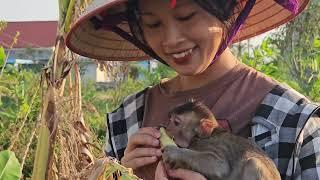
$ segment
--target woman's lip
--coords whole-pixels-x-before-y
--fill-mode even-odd
[[[180,65],[184,65],[188,64],[191,60],[193,54],[197,47],[194,47],[192,51],[192,52],[185,56],[181,58],[173,58],[174,63]]]
[[[191,55],[193,54],[188,54],[187,56],[180,58],[173,58],[174,63],[180,65],[184,65],[188,63],[191,59]]]

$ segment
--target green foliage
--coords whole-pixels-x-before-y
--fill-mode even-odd
[[[124,100],[124,98],[133,93],[141,90],[146,87],[141,80],[139,81],[133,79],[129,77],[124,81],[118,85],[113,89],[108,90],[106,93],[109,97],[111,97],[107,105],[107,111],[109,111],[109,112],[113,110],[117,107],[118,107],[120,103]]]
[[[75,0],[70,0],[69,5],[68,3],[68,8],[66,14],[66,16],[64,22],[64,31],[65,33],[69,32],[72,19],[72,15],[74,8],[75,4]]]
[[[244,53],[240,60],[244,63],[253,68],[265,74],[282,83],[286,84],[299,91],[302,92],[301,88],[299,86],[295,81],[291,80],[287,73],[288,69],[280,67],[279,63],[277,59],[279,55],[279,51],[275,45],[273,43],[271,38],[267,38],[262,41],[261,45],[255,48],[253,48],[251,53],[245,52]]]
[[[320,82],[320,72],[319,68],[320,64],[320,26],[314,23],[320,21],[320,0],[311,1],[309,8],[294,20],[289,23],[269,38],[264,40],[261,46],[254,48],[252,53],[249,56],[247,52],[241,56],[242,61],[248,65],[266,74],[283,83],[285,83],[311,99],[315,101],[320,101],[320,91],[319,86]]]
[[[2,77],[0,81],[0,91],[1,95],[0,112],[0,120],[1,118],[0,126],[5,122],[16,122],[17,119],[23,118],[26,114],[29,108],[31,99],[39,84],[39,74],[35,74],[31,72],[24,70],[19,71],[9,65]],[[37,116],[38,112],[37,108],[39,107],[40,97],[37,97],[36,104],[30,115],[30,119],[35,120]],[[1,91],[1,89],[6,89],[5,91]]]
[[[137,69],[137,73],[141,76],[137,77],[130,77],[130,76],[126,79],[118,84],[115,88],[108,91],[107,90],[107,94],[111,97],[113,97],[108,102],[107,111],[109,112],[115,109],[123,100],[123,99],[129,95],[141,90],[149,86],[152,86],[159,83],[162,79],[167,78],[171,78],[175,76],[176,74],[171,68],[167,66],[160,63],[159,62],[157,67],[151,70],[140,67],[135,63],[134,63],[130,65],[131,67]]]
[[[245,52],[241,58],[242,62],[250,66],[280,82],[288,85],[305,95],[309,96],[312,100],[316,101],[320,101],[319,95],[320,93],[320,77],[319,70],[320,60],[319,39],[315,39],[313,46],[309,48],[314,50],[312,53],[306,54],[294,65],[290,64],[290,62],[294,62],[296,61],[285,60],[279,48],[272,38],[266,38],[259,47],[254,48],[251,53]],[[285,52],[294,58],[294,50]],[[293,74],[299,72],[298,76]]]
[[[41,125],[40,128],[39,138],[37,147],[35,155],[34,167],[32,175],[32,179],[36,180],[41,179],[45,179],[46,169],[48,162],[48,158],[50,143],[49,145],[50,139],[49,141],[50,133],[50,132],[47,126],[43,125]]]
[[[88,180],[107,179],[112,179],[131,180],[136,180],[140,179],[135,174],[134,176],[133,171],[131,168],[127,168],[118,163],[114,158],[109,157],[105,157],[100,159],[99,159],[95,162],[94,166],[91,171],[89,177],[88,175]]]
[[[254,48],[252,53],[246,52],[245,52],[241,58],[241,61],[249,66],[254,68],[270,76],[278,76],[279,74],[279,70],[277,66],[274,61],[276,53],[276,52],[273,47],[270,43],[270,39],[265,39],[259,47],[255,48]]]
[[[26,122],[14,145],[10,150],[14,151],[17,157],[9,151],[2,151],[5,153],[0,155],[0,180],[4,179],[8,180],[15,179],[20,179],[21,174],[23,173],[24,178],[30,177],[33,166],[33,160],[35,152],[35,140],[30,144],[29,156],[26,156],[25,152],[30,139],[30,135],[35,126],[36,121],[39,113],[40,105],[40,95],[36,93],[36,89],[40,86],[40,75],[22,68],[17,69],[17,68],[9,64],[4,66],[6,57],[6,55],[3,47],[0,47],[0,64],[1,70],[0,85],[0,150],[8,149],[12,142],[12,141],[25,118],[26,118]],[[9,152],[10,159],[7,165],[14,165],[15,161],[24,159],[24,166],[23,171],[19,168],[19,176],[15,177],[7,177],[8,173],[17,174],[15,168],[11,168],[11,166],[7,166],[6,170],[2,172],[3,162]],[[0,20],[0,35],[2,30],[6,28],[6,22]],[[19,32],[14,36],[12,46],[17,43]],[[35,96],[35,100],[31,103],[32,96]],[[8,51],[11,51],[9,47]]]
[[[5,29],[7,25],[8,24],[4,21],[0,20],[0,34],[1,32],[1,31]]]
[[[288,75],[288,79],[297,83],[302,93],[308,96],[312,99],[318,101],[320,100],[317,90],[316,91],[314,87],[319,83],[320,72],[319,68],[320,62],[320,50],[319,46],[320,36],[320,26],[316,22],[320,22],[320,1],[316,0],[315,1],[311,1],[310,5],[306,11],[305,11],[293,21],[289,23],[279,32],[273,37],[272,43],[276,45],[276,46],[279,51],[279,53],[276,59],[279,65],[279,68],[283,68]]]
[[[0,47],[0,66],[1,68],[4,64],[6,57],[6,55],[3,47],[1,45]]]
[[[105,138],[105,123],[106,113],[111,111],[115,109],[125,97],[143,88],[143,84],[141,82],[137,82],[131,78],[129,78],[124,81],[115,87],[107,90],[99,90],[94,82],[89,82],[85,84],[82,88],[83,108],[85,121],[88,122],[91,129],[98,138],[101,144],[104,144]]]
[[[22,174],[21,175],[21,170],[19,162],[14,153],[15,152],[13,152],[6,150],[0,152],[0,180],[19,180]]]
[[[108,99],[108,97],[104,91],[102,91],[98,90],[98,89],[93,81],[89,81],[91,82],[87,82],[81,87],[82,89],[82,97],[83,103],[82,107],[84,114],[84,118],[88,124],[88,125],[93,133],[97,136],[97,138],[100,142],[98,143],[103,144],[104,144],[105,134],[105,115],[107,111],[106,110],[106,103]]]
[[[12,138],[20,127],[23,120],[26,115],[29,108],[31,107],[31,110],[27,118],[27,121],[20,135],[18,140],[12,150],[16,153],[18,159],[22,159],[24,155],[28,141],[29,141],[31,132],[34,127],[36,121],[39,113],[40,103],[40,95],[36,94],[35,102],[31,105],[31,99],[35,94],[36,90],[39,85],[40,78],[40,74],[36,74],[32,72],[24,70],[19,71],[14,67],[10,65],[7,65],[0,81],[0,93],[1,97],[0,106],[0,150],[6,150],[10,145]],[[30,154],[26,160],[23,171],[24,177],[30,177],[31,175],[34,154],[35,148],[35,142],[32,142],[30,149]]]
[[[140,73],[142,77],[142,82],[145,87],[148,86],[152,86],[158,84],[162,79],[167,78],[171,78],[175,76],[176,76],[176,72],[174,71],[169,67],[163,64],[159,63],[158,62],[158,66],[154,69],[150,70],[149,69],[145,69],[134,64],[130,65],[133,67],[137,67],[139,75]]]
[[[64,24],[65,19],[67,12],[68,7],[70,0],[59,0],[59,10],[60,8],[59,15],[59,22],[60,24]]]
[[[119,179],[124,180],[139,180],[140,178],[133,174],[132,170],[125,167],[118,163],[114,161],[108,161],[110,162],[106,164],[108,165],[105,165],[104,173],[104,177],[110,178],[108,177],[113,177],[114,173],[116,173],[118,170],[120,176]]]

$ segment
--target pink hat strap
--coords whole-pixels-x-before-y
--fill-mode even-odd
[[[282,6],[286,9],[293,13],[293,14],[297,14],[299,10],[299,4],[298,0],[275,0],[278,4]]]
[[[242,11],[241,11],[234,24],[231,28],[226,40],[222,43],[221,43],[219,48],[213,60],[212,60],[210,65],[212,65],[224,51],[232,41],[249,15],[256,1],[257,0],[248,0],[245,5],[245,6]]]

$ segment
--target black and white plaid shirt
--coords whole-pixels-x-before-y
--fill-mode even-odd
[[[269,156],[276,164],[283,180],[287,180],[291,179],[298,180],[320,180],[320,114],[319,105],[310,103],[306,98],[294,90],[285,88],[281,86],[277,86],[268,93],[260,105],[253,119],[253,124],[251,128],[251,137]],[[121,159],[128,142],[128,137],[138,131],[142,124],[144,111],[145,94],[148,88],[126,98],[119,108],[107,115],[107,125],[108,129],[107,138],[107,142],[105,150],[108,155]]]

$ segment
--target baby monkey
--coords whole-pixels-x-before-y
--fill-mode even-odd
[[[168,146],[163,149],[163,161],[173,169],[180,168],[192,170],[201,174],[210,180],[279,180],[281,179],[278,171],[272,160],[258,147],[248,140],[244,138],[234,135],[219,127],[219,126],[212,112],[203,104],[197,101],[190,101],[185,104],[173,109],[169,114],[170,121],[166,129],[169,136],[174,138],[175,143],[180,147],[172,146]]]

